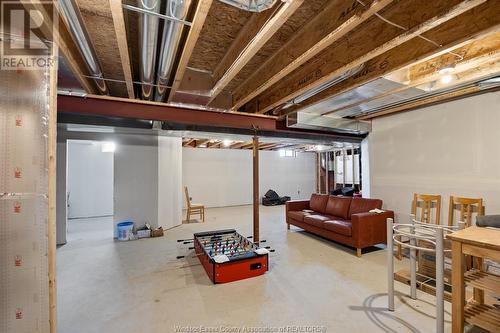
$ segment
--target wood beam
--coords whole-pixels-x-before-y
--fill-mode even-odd
[[[170,103],[174,95],[182,81],[185,71],[194,48],[198,39],[208,13],[213,1],[214,0],[199,0],[197,6],[192,23],[187,38],[186,42],[182,51],[172,85],[172,87],[168,99]]]
[[[238,51],[232,50],[234,42],[229,51],[232,53],[225,56],[223,60],[214,73],[214,78],[217,82],[211,91],[211,98],[209,103],[213,100],[255,55],[264,45],[281,27],[293,14],[302,4],[304,0],[289,0],[280,4],[275,14],[266,21],[260,28],[257,33],[243,49],[237,54]],[[247,40],[248,36],[241,38]],[[236,46],[234,48],[238,48],[242,46]],[[256,22],[250,22],[252,25]],[[235,62],[228,61],[232,59]],[[248,33],[244,30],[244,34]],[[237,40],[238,44],[241,41]]]
[[[250,76],[236,88],[233,94],[234,104],[232,110],[238,109],[310,59],[355,28],[364,22],[374,14],[389,5],[394,0],[377,0],[364,7],[355,0],[332,1],[312,20],[302,28],[277,52],[271,57]]]
[[[209,144],[207,143],[211,140],[209,139],[204,139],[200,140],[195,140],[195,147],[197,148],[201,146],[199,145]]]
[[[448,91],[435,95],[427,97],[392,107],[386,108],[382,110],[359,116],[357,119],[366,120],[395,113],[437,104],[465,97],[474,94],[485,93],[491,91],[498,91],[498,87],[491,89],[482,90],[480,86],[474,83],[473,83],[456,90]],[[467,82],[476,81],[482,77],[489,76],[493,73],[500,73],[500,60],[497,56],[495,60],[489,61],[481,66],[476,67],[460,73],[455,74],[458,79],[457,81]]]
[[[364,68],[360,73],[317,94],[296,106],[292,107],[281,113],[281,117],[294,112],[302,108],[326,101],[331,98],[356,88],[371,81],[405,67],[448,52],[456,48],[467,44],[472,41],[484,38],[500,29],[500,16],[495,14],[500,11],[500,2],[489,1],[427,32],[424,37],[440,42],[438,46],[419,38],[415,38],[400,45],[366,62]],[[473,26],[469,22],[474,22]]]
[[[135,97],[131,67],[128,44],[122,5],[122,0],[109,0],[110,7],[117,41],[124,78],[126,82],[127,92],[129,98],[134,99]]]
[[[234,143],[228,148],[233,149],[239,149],[247,143],[245,142],[236,142],[238,143]]]
[[[482,40],[472,42],[462,47],[453,50],[453,54],[448,53],[398,71],[394,74],[390,73],[389,77],[394,76],[406,78],[408,79],[401,82],[404,86],[383,93],[330,111],[324,112],[320,115],[338,114],[344,116],[342,112],[366,103],[372,101],[388,96],[400,93],[408,89],[435,82],[441,75],[438,70],[446,66],[454,66],[453,75],[460,76],[460,80],[453,81],[451,85],[455,85],[462,81],[469,80],[474,77],[476,78],[496,72],[500,72],[492,67],[490,63],[500,60],[500,32],[492,35]],[[458,60],[454,54],[459,54],[462,58]],[[473,69],[473,73],[467,74],[463,73]],[[441,87],[436,87],[433,89],[438,89]]]
[[[435,0],[431,2],[424,2],[417,0],[410,0],[403,6],[392,6],[383,12],[384,18],[396,23],[406,29],[402,34],[403,30],[377,18],[364,25],[363,29],[359,29],[337,43],[324,50],[307,64],[303,66],[290,75],[279,82],[270,90],[258,97],[260,113],[264,113],[304,93],[325,83],[406,42],[484,3],[487,0]]]
[[[184,147],[191,146],[192,143],[196,141],[195,139],[187,139],[184,143],[183,141],[183,145]]]
[[[259,217],[259,172],[259,139],[256,135],[253,138],[253,200],[253,242],[258,244],[260,241],[259,222],[260,224]]]

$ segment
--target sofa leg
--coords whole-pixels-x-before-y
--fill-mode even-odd
[[[287,229],[290,230],[290,224],[287,223]]]
[[[362,255],[362,249],[361,248],[357,248],[356,253],[357,257],[361,257]]]

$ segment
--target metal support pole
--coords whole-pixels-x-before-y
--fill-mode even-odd
[[[388,307],[389,311],[395,311],[394,300],[394,261],[393,254],[394,250],[393,233],[393,219],[388,217],[386,221],[387,225],[386,227],[387,233],[387,250],[388,272],[387,276],[388,280]]]
[[[347,178],[346,171],[347,170],[346,163],[346,151],[345,147],[342,151],[343,163],[343,187],[345,187]]]
[[[355,171],[354,154],[354,148],[352,148],[351,150],[352,170],[352,187],[355,188]]]
[[[411,287],[411,291],[410,295],[412,299],[416,299],[416,257],[417,253],[416,249],[412,248],[410,248],[410,271]],[[417,243],[416,239],[412,237],[411,239],[410,237],[410,245],[414,246],[418,245],[415,243]],[[414,220],[415,216],[414,215],[410,215],[410,225],[414,225]],[[412,235],[415,234],[415,227],[413,226],[410,228],[410,232]]]
[[[333,156],[334,174],[334,190],[338,189],[337,188],[338,178],[339,173],[338,172],[337,156],[337,151],[333,151]]]
[[[326,177],[325,175],[326,183],[326,194],[329,194],[329,159],[329,152],[325,152],[325,163]]]
[[[444,333],[444,243],[443,228],[437,228],[436,231],[436,296],[436,333]]]
[[[259,242],[259,140],[257,136],[254,136],[253,139],[253,240],[256,244]]]

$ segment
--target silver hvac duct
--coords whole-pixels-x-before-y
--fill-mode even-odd
[[[337,84],[358,73],[364,68],[364,64],[361,64],[339,75],[315,88],[313,88],[298,96],[284,104],[284,105],[276,110],[279,111],[301,103],[306,100],[315,95]]]
[[[257,12],[261,12],[270,8],[274,6],[274,4],[279,0],[218,0],[229,5],[248,11]],[[283,1],[287,1],[285,0],[280,0]]]
[[[332,131],[357,134],[365,134],[371,131],[371,121],[361,121],[353,119],[337,118],[306,113],[300,111],[287,116],[287,127],[306,129],[317,130]]]
[[[141,94],[143,99],[150,100],[153,98],[153,91],[155,64],[157,49],[159,22],[158,16],[150,15],[139,15],[139,36],[140,58],[140,78],[142,83],[141,88]],[[159,14],[161,5],[160,0],[138,0],[138,6],[142,9],[150,11]]]
[[[166,87],[171,74],[175,53],[178,48],[182,27],[182,23],[171,20],[165,20],[164,23],[163,33],[160,51],[160,60],[157,75],[157,88],[155,98],[156,101],[163,101],[165,97]],[[186,16],[191,0],[169,0],[166,6],[166,15],[179,19],[182,19]]]
[[[92,77],[93,77],[96,84],[101,94],[107,94],[108,92],[107,86],[103,78],[102,72],[93,49],[90,44],[88,35],[85,29],[77,6],[74,0],[58,0],[65,20],[75,41]]]

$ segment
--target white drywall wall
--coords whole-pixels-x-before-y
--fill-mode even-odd
[[[137,142],[130,142],[127,137],[123,137],[117,143],[116,150],[114,154],[114,217],[115,225],[120,222],[126,220],[133,220],[137,228],[147,223],[154,227],[158,226],[158,149],[156,137],[147,138],[148,142],[143,143]]]
[[[193,198],[193,202],[203,204],[207,207],[219,207],[252,204],[252,150],[214,149],[203,149],[183,148],[182,171],[183,185],[188,187],[190,196]],[[315,153],[298,153],[296,157],[280,157],[277,151],[260,151],[260,196],[264,195],[268,189],[272,189],[282,196],[287,195],[295,199],[308,198],[315,189]]]
[[[67,147],[67,189],[69,196],[68,218],[83,218],[113,215],[113,153],[106,153],[101,151],[101,143],[97,141],[92,141],[68,140]]]
[[[487,214],[500,214],[500,92],[494,92],[385,117],[373,119],[373,128],[368,138],[370,177],[369,181],[371,197],[384,199],[384,207],[395,210],[399,219],[405,221],[411,209],[412,193],[439,194],[443,196],[441,222],[447,223],[449,195],[469,197],[483,197]],[[364,171],[363,176],[364,192],[367,184]]]
[[[183,203],[182,180],[182,139],[171,137],[158,137],[158,225],[166,229],[182,224],[182,207]]]

